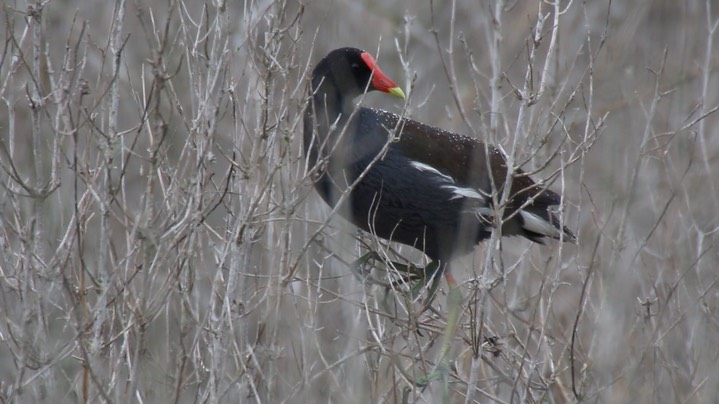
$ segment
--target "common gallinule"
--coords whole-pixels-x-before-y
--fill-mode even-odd
[[[315,188],[324,200],[334,208],[340,201],[348,204],[338,211],[359,228],[385,239],[412,246],[424,252],[443,272],[450,286],[457,285],[446,267],[453,256],[470,252],[476,244],[490,236],[495,224],[492,214],[506,187],[507,162],[499,149],[469,137],[453,133],[381,110],[356,107],[353,100],[367,92],[376,90],[404,98],[404,92],[380,70],[372,56],[357,48],[341,48],[331,52],[317,64],[312,74],[311,101],[304,116],[304,145],[310,167],[316,170]],[[546,237],[575,242],[575,237],[548,208],[561,202],[559,195],[537,184],[520,169],[515,169],[511,181],[510,192],[505,204],[501,232],[502,236],[521,236],[540,244]]]
[[[449,261],[456,255],[470,252],[476,244],[489,237],[495,228],[496,204],[505,200],[500,233],[504,236],[521,236],[540,244],[547,237],[576,243],[575,237],[548,208],[561,202],[559,195],[537,184],[520,169],[515,169],[507,186],[507,162],[499,149],[469,137],[449,132],[381,110],[356,107],[353,100],[367,92],[377,90],[404,98],[404,92],[379,69],[371,55],[357,48],[341,48],[331,52],[317,64],[312,74],[311,101],[304,116],[304,145],[310,169],[316,174],[315,189],[330,206],[339,208],[340,214],[360,228],[384,239],[412,246],[424,252],[433,262],[425,268],[426,274],[444,273],[449,286],[447,324],[440,347],[440,369],[447,387],[447,353],[457,325],[462,294],[448,267]],[[406,378],[422,386],[431,377],[421,380],[413,379],[400,367]],[[435,276],[428,300],[433,296],[440,278]],[[508,198],[501,198],[508,187]]]

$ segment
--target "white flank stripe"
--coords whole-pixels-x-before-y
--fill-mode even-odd
[[[419,162],[415,161],[411,161],[410,164],[414,167],[420,171],[432,173],[441,177],[448,182],[454,183],[454,179],[450,176],[444,174],[439,171],[433,167],[429,165]]]
[[[493,209],[489,207],[481,207],[477,209],[476,209],[475,213],[480,216],[482,216],[487,218],[491,218],[493,213],[494,213],[494,209]]]
[[[560,238],[560,231],[549,222],[542,218],[532,213],[527,212],[523,210],[519,212],[524,220],[523,228],[529,231],[547,236],[554,238]]]
[[[460,187],[451,185],[446,185],[441,188],[446,189],[453,191],[454,195],[450,200],[461,198],[467,198],[474,199],[482,201],[485,201],[485,197],[476,190],[469,188]]]
[[[486,199],[480,192],[475,189],[450,185],[455,183],[454,179],[450,176],[442,173],[432,166],[416,161],[411,161],[410,164],[419,171],[430,173],[437,176],[444,182],[449,183],[441,186],[442,189],[446,189],[452,191],[454,195],[449,199],[452,200],[466,198],[482,201],[486,201]]]

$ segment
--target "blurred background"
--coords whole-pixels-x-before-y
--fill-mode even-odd
[[[3,0],[0,92],[0,400],[4,402],[675,402],[714,402],[719,394],[719,156],[719,6],[715,1],[446,1],[152,1]],[[490,240],[453,264],[465,296],[458,331],[451,346],[449,379],[416,384],[436,367],[438,342],[444,332],[446,300],[444,283],[428,311],[419,310],[427,293],[396,282],[396,270],[351,265],[368,250],[383,251],[420,266],[427,263],[420,251],[379,241],[334,216],[313,191],[301,148],[302,120],[312,66],[330,50],[345,46],[363,47],[409,96],[406,102],[374,92],[362,102],[500,146],[520,166],[564,196],[563,221],[578,234],[579,245],[540,245],[517,239]]]

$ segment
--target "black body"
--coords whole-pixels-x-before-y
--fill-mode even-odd
[[[316,66],[312,79],[312,100],[306,111],[304,127],[305,149],[311,169],[316,170],[316,189],[329,206],[335,206],[348,188],[354,185],[340,213],[358,227],[382,238],[416,247],[432,259],[447,262],[453,255],[468,253],[479,242],[489,237],[493,228],[493,203],[501,199],[507,172],[506,161],[499,150],[469,137],[458,135],[380,110],[354,107],[353,100],[367,91],[376,89],[387,92],[387,88],[375,88],[370,74],[385,76],[374,66],[368,66],[359,49],[345,48],[331,53]],[[547,209],[561,202],[559,195],[549,190],[543,190],[521,171],[517,169],[513,174],[510,195],[504,211],[502,235],[519,235],[540,243],[546,237],[575,241],[574,235]]]

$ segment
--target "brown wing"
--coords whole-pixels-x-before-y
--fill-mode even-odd
[[[401,130],[396,146],[410,159],[426,164],[453,178],[458,186],[479,190],[490,196],[493,190],[501,190],[497,195],[501,197],[507,173],[507,165],[506,160],[499,149],[472,138],[447,131],[406,118],[399,126]],[[515,170],[511,186],[510,209],[520,207],[535,195],[535,203],[546,206],[560,204],[560,197],[551,191],[543,191],[532,179],[520,170]],[[399,116],[380,110],[375,110],[381,117],[384,125],[389,128],[397,127]]]

